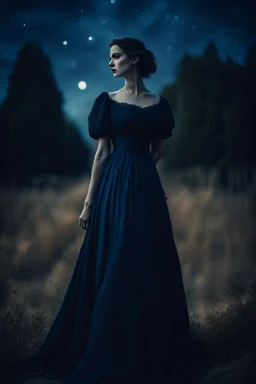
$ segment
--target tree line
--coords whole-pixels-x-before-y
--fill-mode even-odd
[[[256,87],[256,43],[250,46],[243,65],[236,63],[229,57],[223,62],[219,57],[218,50],[214,43],[210,41],[205,48],[202,56],[196,57],[185,55],[177,67],[176,79],[175,83],[164,87],[162,94],[168,99],[175,115],[176,124],[171,140],[166,143],[164,169],[168,171],[197,166],[210,170],[216,168],[220,169],[224,178],[231,169],[241,169],[250,175],[252,170],[256,165],[256,153],[255,148],[256,140],[256,121],[255,117],[256,105],[255,91]]]
[[[0,127],[1,149],[0,153],[1,175],[1,184],[7,184],[15,182],[15,185],[26,185],[36,176],[54,175],[68,177],[72,177],[89,171],[90,148],[82,138],[75,123],[66,117],[63,111],[63,96],[56,83],[53,73],[50,60],[37,42],[29,41],[18,52],[13,71],[10,76],[6,95],[0,107]]]
[[[209,170],[218,168],[223,171],[223,175],[232,168],[243,168],[249,174],[256,165],[255,138],[256,121],[255,117],[256,103],[255,91],[256,87],[256,44],[251,44],[242,66],[228,57],[225,62],[220,59],[217,48],[211,40],[206,46],[202,55],[195,57],[185,55],[177,66],[175,83],[164,86],[161,94],[168,99],[173,110],[176,122],[172,138],[165,143],[163,165],[165,172],[199,166]],[[0,127],[1,149],[0,153],[1,175],[1,183],[12,182],[23,184],[35,176],[45,175],[76,176],[90,171],[90,149],[87,143],[83,140],[75,123],[66,117],[63,111],[63,96],[57,85],[54,77],[50,60],[37,42],[27,41],[18,53],[9,81],[6,96],[0,106]]]

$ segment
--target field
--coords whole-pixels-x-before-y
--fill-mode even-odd
[[[162,181],[166,194],[176,242],[181,262],[190,315],[194,341],[194,357],[198,375],[198,383],[206,384],[219,383],[249,384],[255,375],[255,349],[256,341],[255,314],[256,292],[256,267],[255,258],[256,242],[255,231],[256,225],[255,192],[253,188],[246,193],[234,194],[228,191],[224,192],[211,185],[190,187],[178,179],[172,179],[163,175]],[[0,320],[0,357],[3,364],[36,348],[43,338],[59,308],[75,261],[85,234],[79,225],[78,219],[81,212],[89,181],[82,179],[59,184],[55,182],[40,190],[36,185],[32,188],[20,190],[13,188],[1,191],[0,200],[1,224],[0,247],[0,301],[1,305]]]

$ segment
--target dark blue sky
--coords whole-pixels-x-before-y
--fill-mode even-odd
[[[115,79],[108,66],[109,58],[109,42],[114,38],[129,36],[141,39],[155,54],[158,67],[157,72],[145,81],[146,86],[155,93],[160,93],[163,86],[175,79],[175,67],[184,53],[200,54],[210,38],[215,42],[223,59],[230,55],[236,61],[243,63],[244,57],[250,44],[255,40],[256,35],[255,16],[256,8],[253,1],[243,0],[205,0],[171,0],[167,1],[143,0],[95,0],[91,1],[73,0],[64,1],[56,0],[2,0],[0,6],[0,102],[5,95],[8,78],[12,71],[17,52],[27,39],[37,39],[51,59],[55,76],[59,87],[63,93],[65,101],[64,110],[78,125],[84,137],[87,138],[87,116],[95,98],[101,91],[113,91],[123,86],[124,79]],[[86,90],[80,90],[77,86],[80,81],[86,82]]]

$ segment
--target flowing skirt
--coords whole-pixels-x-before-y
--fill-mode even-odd
[[[23,367],[39,367],[43,372],[56,374],[65,384],[129,384],[143,383],[166,384],[191,383],[190,361],[190,326],[181,268],[174,240],[169,212],[161,182],[151,156],[147,154],[133,154],[123,155],[112,153],[105,166],[92,204],[90,224],[81,247],[64,299],[57,315],[43,344],[34,355],[22,361]]]

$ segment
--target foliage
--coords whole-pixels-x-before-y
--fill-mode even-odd
[[[177,75],[175,84],[165,86],[163,93],[173,107],[176,123],[172,138],[165,146],[165,170],[181,169],[191,166],[200,166],[210,169],[214,167],[220,167],[224,173],[231,168],[243,167],[249,169],[256,166],[255,138],[256,134],[255,129],[256,124],[255,119],[256,99],[253,95],[256,85],[256,45],[252,44],[246,57],[244,65],[237,64],[229,56],[225,62],[220,60],[217,49],[211,41],[205,48],[203,56],[198,57],[184,56],[177,68]]]
[[[68,120],[65,116],[62,109],[63,103],[63,96],[57,85],[54,77],[50,60],[37,43],[29,41],[19,50],[13,71],[10,76],[6,96],[0,108],[0,121],[2,148],[0,159],[2,175],[2,180],[14,180],[18,183],[26,183],[27,180],[36,175],[60,175],[71,176],[84,172],[88,172],[89,160],[89,150],[83,141],[74,123]]]

